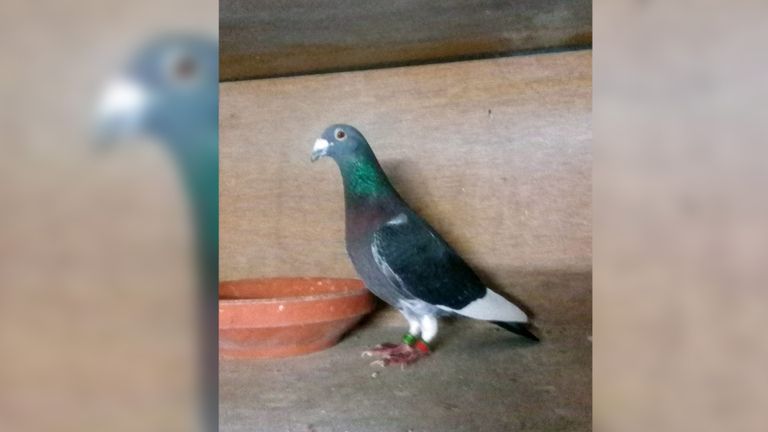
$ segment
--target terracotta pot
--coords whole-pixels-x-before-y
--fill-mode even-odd
[[[225,358],[283,357],[303,354],[324,349],[333,345],[366,314],[374,308],[374,299],[360,280],[323,278],[273,278],[269,279],[255,279],[221,282],[219,286],[219,356]]]

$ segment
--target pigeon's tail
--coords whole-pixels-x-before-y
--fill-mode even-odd
[[[528,339],[536,342],[540,341],[538,337],[531,332],[529,323],[517,322],[489,321],[492,323],[511,332],[524,337]]]

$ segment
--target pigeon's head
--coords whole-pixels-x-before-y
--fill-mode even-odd
[[[332,158],[338,162],[367,156],[370,152],[370,148],[366,140],[358,130],[351,126],[343,124],[336,124],[328,127],[323,133],[315,142],[310,160],[315,161],[323,156],[327,156]]]
[[[217,127],[218,93],[218,47],[216,41],[197,35],[172,35],[158,38],[148,43],[131,58],[120,74],[109,82],[101,98],[96,114],[97,132],[102,140],[108,142],[127,135],[148,134],[170,141],[170,137],[184,128]]]

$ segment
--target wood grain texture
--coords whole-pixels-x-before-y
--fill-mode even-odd
[[[343,122],[357,126],[366,136],[395,185],[407,201],[421,214],[492,284],[523,297],[547,284],[545,274],[585,274],[588,282],[591,263],[591,50],[562,53],[300,77],[226,83],[221,84],[220,147],[221,174],[220,189],[220,274],[222,279],[268,276],[356,276],[345,252],[342,185],[335,163],[325,158],[313,164],[309,159],[313,141],[330,123]],[[589,291],[589,282],[579,285],[582,294]],[[518,287],[515,280],[538,280]]]
[[[510,1],[488,0],[448,0],[437,2],[418,0],[372,1],[252,0],[221,0],[220,5],[220,75],[222,80],[246,79],[325,71],[334,71],[429,62],[442,60],[507,54],[517,51],[569,46],[591,46],[591,0],[523,0]]]

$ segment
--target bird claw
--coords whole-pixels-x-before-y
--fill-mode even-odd
[[[391,343],[384,343],[374,346],[372,349],[361,352],[361,357],[366,358],[364,357],[381,356],[386,357],[397,351],[402,349],[402,346],[397,344]]]
[[[375,355],[382,359],[371,362],[369,366],[375,366],[386,367],[392,365],[400,365],[402,369],[411,364],[428,355],[428,353],[423,352],[409,345],[403,344],[398,344],[387,343],[378,345],[372,349],[363,352],[361,357],[371,357]]]
[[[398,348],[398,347],[402,345],[399,344],[391,343],[383,343],[376,345],[373,349],[373,351],[386,351]]]

